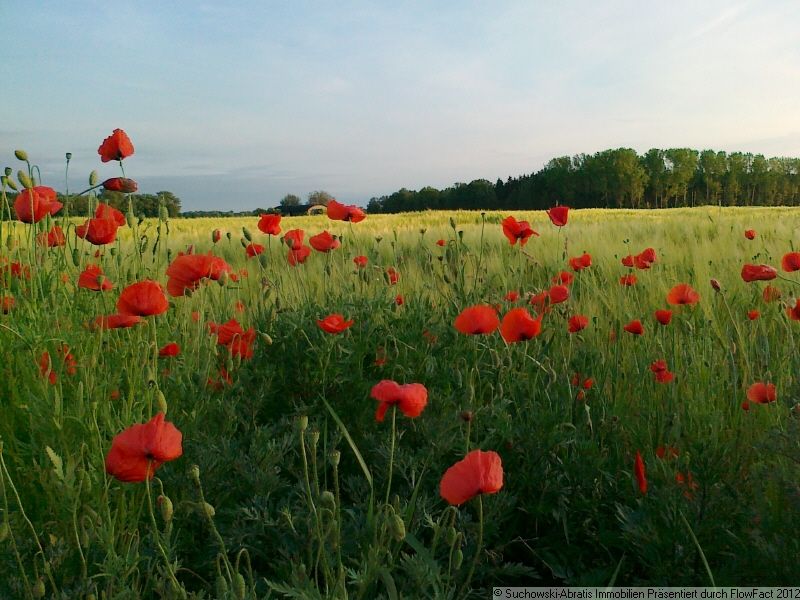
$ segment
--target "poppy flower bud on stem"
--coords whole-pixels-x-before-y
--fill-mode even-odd
[[[161,390],[157,390],[156,395],[157,400],[157,404],[159,408],[159,411],[165,414],[167,413],[167,409],[168,407],[167,402],[163,393]]]
[[[406,531],[405,524],[401,516],[396,513],[393,513],[390,519],[390,530],[395,540],[399,542],[403,540],[406,536]]]
[[[336,502],[333,493],[328,490],[326,490],[321,493],[320,498],[320,502],[321,506],[330,509],[328,510],[334,511],[336,507]]]
[[[246,597],[247,591],[245,580],[242,574],[236,572],[233,578],[233,582],[234,593],[237,599],[238,600],[242,600]]]
[[[89,185],[93,187],[97,186],[99,182],[99,176],[98,171],[94,170],[90,173],[89,178]]]
[[[18,149],[13,152],[15,156],[18,160],[27,162],[29,159],[27,154],[24,150]]]
[[[11,189],[18,192],[18,188],[15,182],[9,177],[11,176],[8,176],[4,178],[5,184]]]
[[[204,514],[210,519],[215,516],[215,511],[214,506],[204,500],[201,505]]]
[[[29,189],[33,187],[33,184],[30,178],[20,169],[17,174],[17,178],[24,188],[29,188]]]
[[[298,422],[298,426],[300,431],[303,432],[307,429],[308,425],[308,417],[304,415],[299,417]]]
[[[172,501],[168,497],[163,495],[159,495],[157,499],[157,503],[159,506],[162,517],[165,523],[170,523],[172,519],[174,513],[174,509]]]
[[[6,177],[10,177],[12,175],[13,171],[14,170],[10,167],[5,167],[4,172],[4,173]]]
[[[242,230],[243,234],[247,241],[252,241],[252,235],[248,228],[242,226]]]
[[[720,284],[717,279],[712,278],[711,280],[710,278],[710,284],[713,289],[718,292],[721,292],[721,288]]]

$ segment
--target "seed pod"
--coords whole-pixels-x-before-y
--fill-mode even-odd
[[[304,415],[303,415],[299,417],[298,422],[298,426],[301,432],[303,432],[307,429],[308,425],[308,417]]]
[[[157,503],[159,506],[162,517],[165,523],[169,523],[173,519],[174,509],[173,504],[169,497],[163,495],[159,495],[157,499]]]
[[[240,242],[243,248],[247,248],[248,244],[247,240],[244,238],[240,238]]]
[[[312,446],[312,447],[316,447],[318,444],[320,437],[320,433],[319,429],[315,428],[310,431],[310,438]]]
[[[232,239],[232,235],[231,232],[227,232],[226,235],[227,239],[230,241]]]
[[[321,493],[320,498],[320,503],[322,507],[327,508],[332,511],[336,509],[336,502],[333,493],[328,490],[326,490]]]
[[[15,156],[18,160],[27,162],[29,159],[27,154],[24,150],[18,149],[13,152]]]
[[[70,152],[66,152],[65,155],[66,161],[68,162],[70,161],[72,157],[72,153]]]
[[[402,541],[406,535],[406,531],[404,522],[401,516],[395,513],[390,519],[390,530],[393,536],[396,541]]]
[[[330,454],[330,461],[332,466],[336,467],[339,465],[340,461],[341,455],[340,451],[336,450],[333,450]]]
[[[90,173],[89,178],[89,185],[93,187],[97,185],[99,181],[99,176],[98,171],[94,170]]]
[[[30,188],[34,187],[32,181],[24,171],[20,170],[17,173],[17,177],[18,181],[22,184],[22,186],[26,188]]]
[[[197,482],[199,483],[200,475],[200,473],[199,466],[195,464],[191,466],[190,470],[190,474],[193,479]]]

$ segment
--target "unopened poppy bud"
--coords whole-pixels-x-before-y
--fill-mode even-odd
[[[459,569],[463,561],[463,553],[459,547],[454,554],[453,566],[456,570]]]
[[[169,523],[172,519],[174,511],[173,504],[169,497],[163,495],[159,495],[157,499],[157,503],[159,506],[162,517],[165,523]]]
[[[5,184],[11,189],[18,192],[18,188],[16,184],[10,176],[6,176],[8,177],[5,177]]]
[[[456,227],[456,223],[454,218],[450,216],[449,221],[450,227],[454,229],[455,231]]]
[[[6,177],[10,177],[12,175],[13,171],[14,170],[10,167],[5,167],[4,172],[4,173]]]
[[[336,467],[339,465],[340,461],[341,455],[340,451],[336,450],[333,450],[330,454],[330,461],[332,466]]]
[[[226,235],[227,239],[230,241],[232,239],[232,235],[231,232],[227,232]]]
[[[375,237],[376,243],[378,243],[379,244],[382,240],[383,239],[382,236],[377,236]]]
[[[243,576],[237,572],[233,578],[233,589],[235,596],[238,600],[242,600],[246,597],[247,591],[245,580]]]
[[[390,530],[393,536],[396,541],[402,541],[406,535],[406,531],[405,524],[401,516],[395,513],[394,513],[390,519]]]
[[[244,238],[240,238],[240,242],[243,248],[247,248],[248,244],[247,240]]]
[[[271,337],[267,333],[259,332],[262,339],[267,345],[272,345],[273,341]]]
[[[130,211],[129,210],[126,214],[126,222],[128,226],[132,229],[134,228],[135,220],[135,215]]]
[[[36,582],[32,587],[31,591],[33,598],[41,598],[45,596],[46,590],[43,578],[39,578]]]
[[[322,507],[327,508],[332,511],[335,510],[336,506],[335,498],[332,492],[326,490],[321,493],[320,498],[320,503]]]
[[[77,248],[72,249],[72,261],[74,265],[74,266],[78,267],[80,264],[80,257],[79,252]]]
[[[452,546],[457,540],[457,533],[455,527],[451,526],[446,530],[445,538],[447,545]]]
[[[209,518],[213,518],[215,515],[215,510],[213,506],[209,503],[204,501],[201,505],[204,514]]]
[[[721,292],[721,288],[720,283],[715,279],[713,277],[710,281],[710,284],[713,289],[718,292]]]
[[[99,181],[99,176],[98,171],[94,170],[90,173],[89,178],[89,185],[93,187],[97,185]]]
[[[72,157],[72,153],[71,152],[67,152],[65,153],[66,161],[70,161]]]
[[[460,417],[463,421],[467,422],[471,422],[472,421],[474,417],[474,413],[472,411],[466,410],[461,412]]]
[[[162,391],[159,389],[156,393],[157,404],[160,412],[166,414],[168,407],[166,399]]]
[[[247,241],[252,241],[252,235],[248,228],[244,227],[242,227],[243,236],[245,237]]]
[[[4,522],[0,524],[0,543],[4,542],[9,536],[10,534],[10,530],[9,525],[5,522]]]
[[[32,188],[33,184],[31,180],[25,172],[20,169],[17,173],[17,178],[21,185],[26,188]]]
[[[29,161],[27,153],[24,150],[18,149],[14,151],[14,153],[15,157],[21,161]]]
[[[227,285],[228,281],[228,275],[226,271],[223,271],[217,280],[217,282],[221,287],[225,287]]]
[[[308,417],[304,415],[299,417],[298,422],[298,426],[301,432],[303,432],[307,429],[308,425]]]
[[[261,266],[265,268],[268,266],[269,262],[268,256],[263,253],[258,255],[258,259]]]
[[[216,586],[216,594],[217,598],[226,598],[228,595],[228,583],[226,579],[222,575],[218,575],[216,579],[215,588]]]
[[[215,244],[221,239],[221,231],[218,229],[214,229],[211,235],[212,243]]]

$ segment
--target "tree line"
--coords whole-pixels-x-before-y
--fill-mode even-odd
[[[484,179],[454,185],[441,190],[427,186],[415,192],[404,188],[387,196],[373,197],[367,205],[367,211],[373,213],[390,213],[431,209],[546,209],[558,203],[577,208],[660,208],[702,205],[741,206],[796,205],[800,203],[800,159],[780,157],[766,158],[760,154],[706,150],[700,151],[687,148],[651,149],[641,156],[627,147],[594,153],[554,158],[537,172],[493,183]]]
[[[57,192],[57,198],[64,206],[55,216],[89,216],[90,206],[95,207],[98,202],[106,203],[126,214],[130,200],[134,215],[138,217],[159,217],[159,207],[163,205],[166,209],[169,217],[180,217],[181,200],[170,191],[160,191],[155,194],[127,194],[103,190],[93,200],[87,195],[65,195]],[[9,193],[8,198],[12,213],[9,217],[14,218],[13,205],[17,194]],[[9,218],[7,211],[3,208],[2,215],[3,220]]]

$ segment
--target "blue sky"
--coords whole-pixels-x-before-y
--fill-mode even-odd
[[[44,183],[63,190],[63,152],[73,152],[70,186],[76,192],[94,168],[104,177],[117,175],[114,165],[100,163],[95,149],[115,127],[126,129],[137,150],[126,162],[126,171],[145,192],[171,190],[182,198],[184,209],[248,209],[275,205],[284,194],[324,189],[342,201],[364,204],[372,196],[481,178],[492,180],[537,171],[550,157],[627,146],[642,152],[651,147],[683,146],[800,156],[800,4],[794,0],[767,2],[705,1],[461,2],[301,2],[32,2],[2,0],[0,44],[0,166],[17,166],[12,150],[23,147],[42,168]]]

